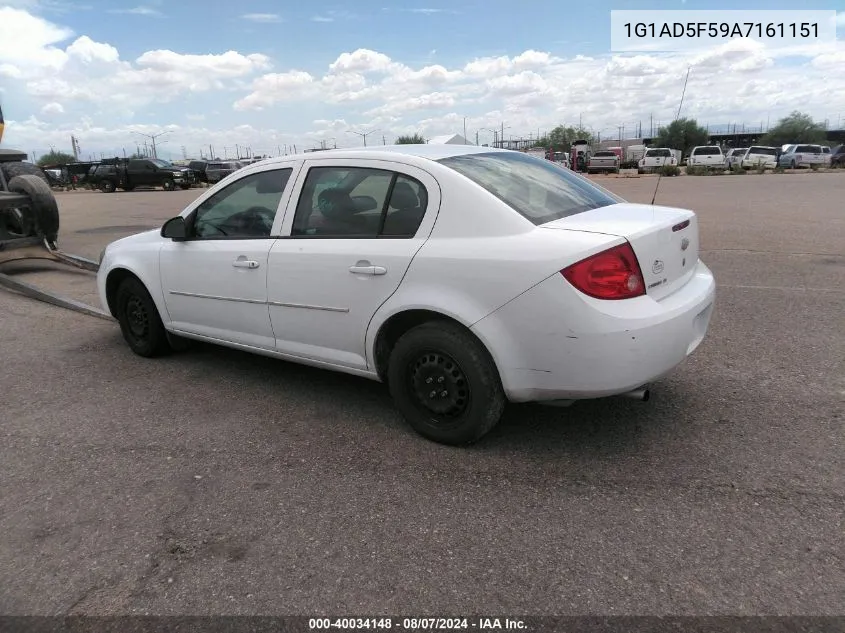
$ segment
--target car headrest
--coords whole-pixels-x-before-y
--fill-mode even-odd
[[[413,188],[409,183],[400,181],[395,183],[391,199],[391,206],[397,209],[416,208],[419,204],[419,200],[417,195]]]

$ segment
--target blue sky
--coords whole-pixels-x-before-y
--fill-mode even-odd
[[[580,120],[605,136],[648,120],[668,122],[676,108],[687,65],[693,66],[684,113],[711,123],[759,124],[802,108],[821,120],[845,122],[845,59],[841,42],[828,49],[809,48],[789,55],[752,43],[680,55],[650,54],[613,55],[610,51],[610,9],[808,9],[793,2],[686,1],[585,3],[544,0],[360,1],[353,3],[313,2],[154,0],[135,2],[88,0],[0,0],[0,97],[9,126],[5,142],[38,151],[69,144],[69,134],[76,134],[84,150],[112,152],[140,138],[132,133],[169,130],[168,152],[179,154],[183,145],[192,156],[208,145],[248,145],[263,153],[287,145],[312,146],[324,140],[344,147],[361,141],[348,130],[375,129],[390,143],[398,134],[420,131],[426,136],[461,131],[466,116],[468,136],[489,142],[489,128],[506,123],[509,135],[526,135]],[[809,8],[844,11],[841,1],[814,2]],[[845,38],[843,14],[839,14],[839,39]]]

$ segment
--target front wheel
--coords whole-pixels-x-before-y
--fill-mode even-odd
[[[107,180],[101,182],[100,188],[103,192],[107,193],[111,193],[115,191],[116,187],[114,182]]]
[[[500,420],[506,403],[506,399],[497,370],[487,351],[476,338],[460,326],[437,320],[415,327],[401,337],[391,352],[387,374],[389,389],[397,407],[415,431],[432,441],[449,445],[464,445],[473,443],[489,432]]]
[[[117,318],[124,338],[132,351],[141,356],[146,357],[160,356],[171,351],[167,335],[156,306],[149,293],[142,282],[136,278],[130,277],[121,282],[116,295]]]
[[[174,181],[172,180],[166,180],[162,185],[163,189],[167,191],[171,191],[175,190],[176,186]]]

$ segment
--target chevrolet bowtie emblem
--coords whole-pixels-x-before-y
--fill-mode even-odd
[[[688,238],[683,238],[681,244],[681,250],[684,251],[689,247],[690,242]]]

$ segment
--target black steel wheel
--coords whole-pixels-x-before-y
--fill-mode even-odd
[[[118,289],[116,297],[116,312],[123,336],[132,351],[143,357],[153,357],[162,355],[171,351],[166,332],[155,304],[144,285],[136,277],[129,277],[122,281]]]
[[[400,338],[391,352],[387,374],[389,388],[397,407],[412,427],[424,437],[443,444],[462,445],[473,443],[489,432],[500,420],[506,401],[497,369],[486,349],[469,331],[457,324],[446,321],[432,321],[411,329]]]

